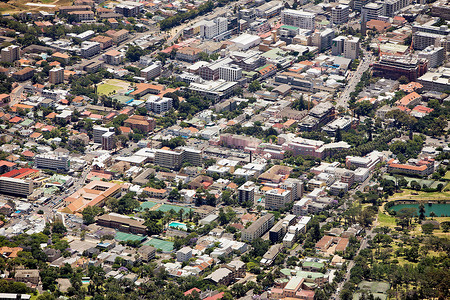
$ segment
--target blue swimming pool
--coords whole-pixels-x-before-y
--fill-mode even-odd
[[[169,225],[169,227],[176,228],[174,229],[179,229],[187,231],[187,225],[183,223],[175,222],[171,222]]]

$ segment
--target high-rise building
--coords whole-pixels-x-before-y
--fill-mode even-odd
[[[382,2],[383,4],[383,15],[389,17],[394,17],[396,14],[398,12],[403,8],[407,6],[411,3],[411,0],[386,0]]]
[[[364,6],[370,2],[370,0],[355,0],[354,2],[354,6],[353,6],[355,11],[361,11],[361,10]]]
[[[213,20],[207,20],[201,21],[196,25],[200,27],[200,36],[206,39],[210,39],[214,38],[223,33],[227,31],[228,27],[228,23],[227,18],[222,17],[218,17]]]
[[[349,15],[350,9],[348,5],[347,5],[340,4],[333,8],[332,9],[332,23],[336,24],[340,24],[347,23],[349,19]]]
[[[255,239],[262,236],[265,233],[273,226],[274,222],[274,215],[270,213],[267,214],[261,217],[247,228],[243,230],[242,231],[241,239],[244,241],[248,241],[251,242]]]
[[[161,113],[170,110],[173,106],[173,99],[168,97],[162,97],[155,95],[151,95],[146,102],[146,106],[147,110],[160,114]]]
[[[202,162],[202,151],[189,148],[182,148],[180,149],[172,150],[158,149],[155,154],[155,164],[172,169],[179,169],[183,163],[188,163],[194,166],[199,166]]]
[[[256,187],[255,186],[254,182],[248,181],[247,182],[238,188],[239,198],[238,196],[239,202],[239,203],[243,203],[249,201],[252,203],[254,203],[254,195]]]
[[[332,40],[332,55],[337,56],[342,55],[342,54],[344,51],[344,40],[347,38],[344,36],[338,36]]]
[[[115,136],[115,132],[113,131],[108,131],[101,136],[102,142],[102,149],[105,150],[111,150],[115,148],[114,137]]]
[[[360,48],[359,39],[360,38],[356,37],[349,36],[348,38],[344,40],[344,47],[343,56],[346,58],[353,59],[357,59],[359,55]]]
[[[64,79],[64,69],[60,67],[59,68],[55,68],[50,70],[49,73],[49,82],[52,84],[56,84],[63,83]]]
[[[1,61],[11,63],[19,59],[20,59],[20,47],[16,45],[11,45],[7,47],[6,47],[1,50]]]
[[[314,30],[315,28],[315,14],[313,13],[302,11],[300,10],[286,9],[281,12],[282,22],[285,25],[289,25],[298,27],[304,29]]]
[[[295,201],[301,198],[303,194],[303,183],[301,180],[293,178],[287,178],[280,186],[281,188],[285,190],[290,190],[291,192],[291,201]]]
[[[161,64],[158,60],[157,62],[155,62],[145,68],[141,70],[141,77],[145,78],[146,80],[150,80],[160,75],[161,73]]]
[[[281,209],[285,207],[287,204],[291,202],[291,191],[278,188],[267,191],[265,197],[265,205],[266,209],[275,210]]]
[[[101,144],[102,142],[102,135],[108,132],[114,132],[114,128],[113,127],[107,128],[100,126],[95,126],[93,129],[93,135],[94,143]]]
[[[236,65],[232,64],[228,65],[224,65],[219,67],[219,78],[228,81],[237,81],[242,78],[242,69]]]
[[[328,49],[332,46],[332,42],[335,36],[334,30],[330,28],[320,31],[316,31],[312,36],[312,45],[318,47],[320,51],[322,51]]]
[[[365,21],[368,22],[368,21],[376,19],[383,14],[383,4],[379,3],[368,3],[362,8],[361,12],[365,17]]]
[[[428,47],[418,53],[418,58],[423,58],[428,60],[428,67],[433,68],[434,68],[441,65],[444,61],[446,57],[446,53],[443,47],[439,47],[429,46]]]

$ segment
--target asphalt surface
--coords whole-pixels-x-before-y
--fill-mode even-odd
[[[364,55],[361,59],[360,63],[357,68],[348,82],[338,101],[337,102],[336,107],[340,107],[348,108],[348,102],[350,99],[350,93],[353,92],[357,84],[359,83],[364,72],[368,70],[370,66],[376,59],[372,54],[373,53],[363,50]]]

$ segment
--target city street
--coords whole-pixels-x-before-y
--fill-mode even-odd
[[[357,69],[353,74],[353,75],[347,84],[345,88],[337,102],[336,107],[342,107],[348,109],[348,102],[350,99],[350,93],[353,92],[356,86],[360,81],[363,73],[368,70],[370,66],[377,58],[371,54],[373,53],[363,50],[364,56],[362,57]]]

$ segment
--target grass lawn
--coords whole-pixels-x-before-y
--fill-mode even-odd
[[[408,189],[403,189],[401,193],[396,193],[390,197],[389,197],[388,201],[401,200],[414,200],[418,201],[425,200],[450,200],[450,191],[434,192],[430,192],[416,191]]]
[[[444,177],[443,178],[443,179],[448,180],[450,180],[450,171],[447,171]]]
[[[396,224],[395,217],[393,217],[382,212],[381,211],[378,215],[378,223],[377,227],[387,227],[392,228],[396,227]]]
[[[109,95],[110,93],[114,93],[118,91],[124,90],[124,91],[129,89],[130,83],[125,81],[114,79],[109,79],[104,81],[104,83],[100,84],[97,88],[98,94],[105,95]]]
[[[103,95],[108,95],[111,93],[121,90],[122,88],[120,87],[108,84],[103,84],[99,86],[98,85],[98,90],[97,88],[98,94]]]

